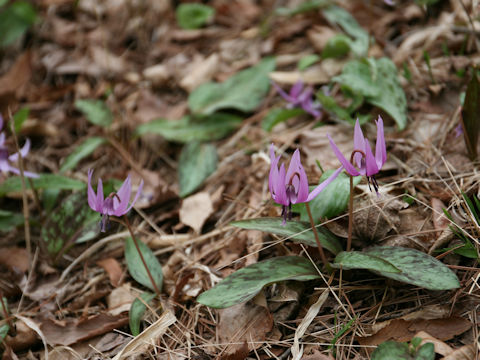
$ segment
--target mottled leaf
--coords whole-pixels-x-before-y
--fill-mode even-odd
[[[138,282],[151,290],[155,290],[142,261],[132,238],[128,236],[125,240],[125,257],[130,275]],[[163,283],[163,274],[161,266],[158,260],[149,247],[141,241],[137,240],[139,248],[154,280],[159,290],[161,291]]]
[[[288,237],[289,240],[298,243],[302,243],[309,246],[316,247],[317,246],[313,232],[309,223],[296,221],[287,221],[285,225],[282,225],[282,218],[267,218],[258,218],[235,221],[230,224],[243,229],[258,230],[275,234],[284,237]],[[327,229],[323,227],[317,227],[317,229],[321,245],[334,254],[338,254],[342,249],[339,239]]]
[[[203,181],[216,170],[218,158],[217,154],[216,147],[211,144],[202,144],[195,141],[184,146],[180,155],[178,169],[180,192],[180,196],[184,197],[190,194],[202,185]]]
[[[356,269],[360,269],[375,270],[380,272],[397,273],[401,273],[400,269],[399,269],[389,262],[379,257],[364,253],[352,251],[348,252],[343,251],[338,254],[335,259],[333,264],[330,265],[335,268],[342,268],[346,270]]]
[[[229,134],[238,127],[243,119],[234,115],[223,113],[216,113],[204,118],[193,120],[190,116],[186,116],[181,119],[176,121],[172,121],[164,119],[158,119],[146,124],[140,125],[136,130],[137,135],[152,134],[158,134],[170,141],[182,143],[188,143],[192,141],[208,141],[221,139]]]
[[[84,182],[66,177],[61,175],[51,174],[39,174],[41,175],[37,178],[32,179],[33,187],[36,189],[52,189],[75,190],[79,190],[83,189],[87,186]],[[0,196],[10,193],[17,193],[22,191],[22,184],[20,176],[13,176],[8,178],[4,182],[0,184]],[[26,180],[26,188],[29,189],[30,187],[30,182]]]
[[[55,256],[66,246],[70,246],[77,242],[87,241],[97,236],[100,232],[100,228],[99,224],[100,218],[99,214],[91,210],[86,199],[86,193],[82,192],[76,192],[63,199],[59,206],[50,213],[41,231],[42,239],[48,252],[51,256]]]
[[[270,82],[268,74],[275,69],[275,58],[265,58],[257,65],[237,73],[222,83],[205,83],[196,88],[189,96],[188,103],[190,108],[193,113],[201,115],[209,115],[221,109],[235,109],[245,112],[249,112],[256,109],[267,94],[270,87]]]
[[[271,131],[274,126],[291,118],[304,114],[305,112],[303,109],[299,108],[286,109],[282,108],[272,108],[266,115],[262,121],[261,126],[266,131]]]
[[[472,161],[477,158],[477,147],[480,128],[480,87],[476,69],[473,69],[472,77],[468,85],[465,96],[464,104],[462,108],[462,117],[461,117],[463,129],[463,135],[469,156]]]
[[[199,28],[208,23],[215,13],[215,9],[209,6],[197,3],[185,3],[179,5],[176,10],[176,18],[179,25],[181,27],[184,29],[195,29]]]
[[[140,334],[140,323],[143,316],[146,310],[146,305],[143,303],[148,303],[157,295],[147,292],[143,292],[140,296],[143,301],[137,298],[133,302],[130,308],[129,315],[129,324],[131,333],[134,337]]]
[[[411,355],[410,357],[408,345],[404,343],[400,343],[393,341],[388,341],[379,345],[374,351],[371,356],[371,360],[412,360]]]
[[[60,168],[60,172],[64,172],[75,168],[79,161],[88,156],[98,147],[103,144],[106,143],[106,139],[102,137],[88,137],[85,141],[78,145],[68,157],[66,157],[61,167]]]
[[[431,290],[447,290],[459,288],[460,284],[458,279],[454,272],[441,262],[433,257],[415,249],[399,247],[382,246],[380,247],[373,247],[365,250],[365,254],[373,255],[388,261],[396,267],[401,270],[401,273],[390,273],[379,271],[373,271],[381,275],[395,280],[414,285]]]
[[[85,115],[88,121],[89,121],[93,124],[98,125],[104,127],[108,127],[112,123],[113,119],[113,115],[110,110],[107,106],[103,101],[99,100],[85,99],[87,100],[75,100],[75,107]]]
[[[225,308],[250,300],[261,291],[264,286],[277,282],[289,280],[293,280],[304,281],[319,278],[318,273],[310,261],[305,258],[296,256],[285,256],[273,258],[259,262],[241,269],[230,275],[211,289],[201,294],[197,297],[197,302],[213,308]]]

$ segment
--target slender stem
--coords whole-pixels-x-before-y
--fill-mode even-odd
[[[352,238],[353,222],[353,177],[354,176],[350,175],[350,187],[349,208],[349,212],[348,229],[348,233],[347,246],[346,251],[350,251],[351,249]]]
[[[315,238],[320,256],[321,259],[325,266],[329,267],[329,262],[328,262],[319,239],[318,233],[312,216],[310,208],[308,202],[305,203],[310,222]]]
[[[147,273],[150,280],[155,291],[158,296],[161,294],[157,286],[149,269],[146,263],[142,253],[140,249],[136,238],[134,234],[130,224],[127,216],[125,214],[124,216],[125,224],[129,231],[135,245],[137,251],[139,255]]]

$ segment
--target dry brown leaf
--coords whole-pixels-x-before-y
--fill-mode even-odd
[[[42,321],[40,328],[45,336],[49,345],[72,345],[79,341],[85,340],[108,332],[121,327],[128,323],[128,316],[114,316],[106,314],[99,314],[87,319],[70,319],[64,320],[62,325],[49,319]]]
[[[216,330],[219,338],[219,342],[225,344],[232,343],[231,345],[227,345],[222,354],[229,355],[238,352],[244,342],[248,343],[249,352],[262,346],[262,341],[266,339],[266,335],[272,330],[273,324],[273,319],[267,308],[254,304],[251,301],[246,303],[239,304],[219,311],[220,320]]]
[[[432,198],[431,201],[431,205],[433,210],[433,222],[435,229],[435,230],[439,231],[439,235],[443,230],[447,229],[450,222],[446,217],[443,212],[444,211],[442,210],[447,208],[441,200],[437,198]]]
[[[476,350],[475,345],[471,344],[469,345],[465,345],[455,350],[451,353],[443,358],[441,359],[444,360],[472,360],[476,359]]]
[[[415,337],[423,339],[422,340],[422,345],[426,343],[433,343],[434,345],[435,353],[437,353],[444,356],[449,355],[454,350],[444,342],[433,337],[429,334],[423,331],[418,332],[420,333],[415,334]]]
[[[218,70],[219,62],[219,56],[215,53],[206,58],[202,57],[194,58],[193,62],[185,70],[183,78],[179,82],[180,86],[189,92],[193,91],[197,87],[203,83],[210,81]]]
[[[305,83],[315,85],[328,83],[333,76],[338,75],[341,71],[346,60],[338,60],[332,61],[332,59],[324,59],[321,63],[312,66],[303,71],[292,71],[288,72],[282,71],[275,71],[268,74],[273,81],[283,84],[293,84],[301,80]],[[324,128],[322,127],[318,129]]]
[[[12,109],[18,95],[18,91],[29,82],[32,74],[31,51],[27,51],[20,56],[19,56],[13,66],[9,69],[7,73],[0,77],[0,113],[4,113],[8,108]]]
[[[121,286],[115,289],[107,296],[107,300],[108,310],[109,314],[116,316],[124,312],[129,312],[131,305],[135,299],[135,295],[132,293],[130,283],[126,283]]]
[[[105,270],[109,276],[110,282],[114,287],[118,287],[123,274],[123,271],[119,263],[116,259],[112,258],[108,258],[97,261],[97,264]]]
[[[212,203],[210,196],[207,192],[200,192],[196,194],[184,199],[181,206],[180,211],[180,221],[184,224],[192,228],[196,233],[200,233],[201,230],[205,222],[208,218],[214,211]]]
[[[307,355],[302,356],[301,360],[334,360],[334,358],[329,355],[324,354],[319,351],[320,350],[314,349],[313,348],[313,352]]]
[[[424,320],[406,321],[402,319],[390,320],[387,325],[380,330],[376,334],[366,337],[359,337],[357,338],[360,344],[365,345],[377,345],[386,341],[391,340],[402,342],[410,341],[418,332],[422,331],[426,332],[435,338],[442,340],[448,340],[470,329],[472,325],[471,322],[461,317],[453,316],[453,317],[442,319]]]
[[[37,336],[35,331],[31,328],[23,321],[19,321],[15,323],[16,329],[16,336],[12,336],[8,335],[5,339],[5,343],[15,351],[19,351],[24,350],[30,348],[40,341]]]
[[[5,248],[0,248],[0,265],[4,265],[12,271],[17,272],[21,272],[25,273],[28,269],[29,265],[29,258],[26,249],[17,247],[7,247]]]
[[[323,26],[316,26],[311,29],[307,31],[307,36],[309,40],[312,44],[315,49],[319,52],[323,51],[330,38],[331,38],[337,34],[331,27]]]

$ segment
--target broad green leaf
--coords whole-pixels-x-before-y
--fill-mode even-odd
[[[321,59],[320,56],[319,56],[315,54],[309,54],[311,55],[307,55],[301,58],[298,63],[297,66],[300,71],[302,71],[306,69],[316,63]]]
[[[298,243],[302,243],[309,246],[317,247],[314,234],[309,223],[296,221],[287,221],[283,227],[281,218],[258,218],[235,221],[230,224],[239,228],[263,231],[285,237],[294,242]],[[322,227],[317,227],[317,230],[321,245],[335,255],[342,251],[342,248],[338,238],[326,228]]]
[[[391,60],[387,58],[374,59],[372,58],[367,61],[355,60],[349,62],[344,67],[341,75],[337,76],[332,79],[351,91],[360,94],[365,97],[365,100],[371,104],[383,109],[395,120],[400,131],[405,128],[407,119],[406,108],[406,97],[397,77],[397,69]]]
[[[296,7],[292,9],[281,7],[277,8],[274,12],[278,15],[285,16],[291,16],[311,11],[317,10],[322,7],[326,6],[331,2],[328,0],[308,0],[303,2]]]
[[[211,144],[203,144],[196,142],[191,142],[193,143],[186,144],[182,150],[179,160],[178,171],[180,190],[180,196],[184,197],[190,194],[202,185],[203,181],[216,170],[218,158],[216,147]]]
[[[352,251],[348,252],[343,251],[338,254],[335,259],[333,264],[330,265],[335,268],[342,268],[346,270],[356,269],[360,269],[375,270],[380,272],[397,273],[402,271],[389,262],[379,257],[364,253]]]
[[[432,343],[426,343],[420,347],[413,359],[414,360],[433,360],[435,359],[435,355],[434,344]]]
[[[60,172],[64,172],[72,169],[84,158],[90,155],[96,148],[105,143],[106,143],[106,139],[102,137],[89,137],[83,142],[75,148],[71,154],[67,157],[65,159],[61,167],[60,168]]]
[[[22,214],[20,214],[4,210],[0,210],[0,232],[8,232],[12,230],[18,226],[23,224],[24,222],[24,218]]]
[[[310,261],[305,258],[296,256],[285,256],[281,257],[276,257],[256,263],[241,269],[230,275],[211,289],[201,294],[197,297],[197,302],[213,308],[225,308],[250,300],[261,291],[264,286],[277,282],[290,280],[305,281],[319,278],[318,273]]]
[[[388,341],[379,345],[374,351],[371,356],[371,360],[412,360],[411,355],[410,357],[408,345],[404,343],[400,343],[393,341]]]
[[[282,108],[272,108],[266,115],[263,119],[261,124],[262,128],[266,131],[271,131],[274,127],[274,126],[291,118],[304,114],[305,112],[303,109],[299,108],[286,109]]]
[[[176,10],[176,18],[179,25],[181,27],[184,29],[197,29],[205,25],[212,19],[215,14],[215,9],[209,6],[197,3],[185,3],[178,6]]]
[[[350,190],[349,176],[343,172],[338,175],[338,177],[331,183],[315,198],[311,201],[309,203],[313,218],[316,223],[320,221],[323,218],[332,218],[342,213],[347,209],[348,205]],[[305,221],[309,221],[308,214],[304,203],[292,205],[292,210],[301,214],[300,220]],[[335,170],[329,170],[324,173],[320,179],[320,183],[327,179]],[[353,179],[354,183],[354,187],[360,183],[362,177],[358,176]],[[309,190],[313,190],[316,186],[311,186]]]
[[[26,1],[14,1],[11,5],[0,11],[0,47],[4,47],[12,43],[21,36],[35,23],[37,15],[32,5]]]
[[[275,59],[271,57],[264,59],[256,65],[247,69],[237,73],[222,83],[215,83],[211,82],[203,84],[196,88],[190,95],[188,99],[188,103],[192,113],[200,115],[209,115],[221,109],[234,109],[245,112],[249,112],[255,110],[269,91],[270,85],[268,74],[275,69]]]
[[[467,87],[464,103],[462,107],[462,112],[461,121],[463,129],[463,135],[469,156],[472,161],[477,158],[477,147],[480,128],[480,85],[477,77],[477,73],[476,69],[473,69],[472,77]]]
[[[399,274],[376,271],[375,272],[383,276],[430,290],[447,290],[459,288],[460,284],[458,279],[454,272],[441,262],[433,257],[420,251],[409,248],[383,246],[379,247],[373,247],[365,250],[365,254],[373,255],[388,261],[402,271]]]
[[[104,127],[108,127],[112,123],[113,119],[113,115],[110,110],[107,106],[103,101],[99,100],[85,99],[87,100],[75,100],[75,107],[84,114],[89,121],[94,124]]]
[[[221,139],[229,134],[238,127],[242,120],[240,117],[224,113],[217,113],[195,121],[190,116],[186,116],[181,119],[176,121],[172,121],[165,119],[158,119],[146,124],[140,125],[136,130],[137,135],[152,134],[158,134],[170,141],[182,143],[188,143],[194,141],[208,141]]]
[[[147,292],[143,292],[140,296],[143,302],[140,299],[136,298],[133,302],[130,308],[129,315],[129,324],[131,333],[134,337],[140,334],[140,323],[143,316],[146,310],[146,306],[144,303],[148,303],[157,295]]]
[[[337,34],[329,39],[322,52],[322,58],[326,59],[327,58],[337,58],[345,56],[349,52],[352,41],[349,37],[343,34]]]
[[[18,133],[21,129],[22,126],[24,122],[27,118],[29,114],[29,109],[28,107],[24,107],[17,111],[13,117],[14,121],[14,128],[16,133]]]
[[[321,11],[330,23],[339,25],[345,32],[355,40],[350,42],[349,46],[354,53],[358,56],[366,56],[368,50],[369,44],[369,36],[367,32],[361,27],[353,16],[347,11],[335,5],[331,5]]]
[[[8,324],[2,324],[4,325],[0,325],[0,340],[5,338],[7,335],[10,329]]]
[[[128,236],[125,240],[125,257],[130,275],[139,283],[152,290],[155,290],[139,254],[132,238]],[[163,274],[161,266],[157,258],[149,247],[141,241],[137,240],[139,248],[154,280],[159,290],[161,291],[163,283]]]
[[[84,182],[66,177],[61,175],[51,174],[42,174],[37,178],[31,179],[35,189],[52,189],[75,190],[79,190],[83,189],[87,186]],[[0,196],[10,193],[17,193],[22,191],[22,185],[21,178],[18,176],[8,177],[3,183],[0,184]],[[26,180],[25,184],[27,189],[31,188],[30,187],[30,182]]]
[[[90,209],[87,200],[87,196],[85,192],[79,191],[63,199],[59,206],[50,213],[41,231],[41,237],[49,254],[53,257],[57,255],[62,249],[66,250],[77,242],[87,241],[97,236],[100,232],[100,228],[99,223],[100,219],[100,215]]]

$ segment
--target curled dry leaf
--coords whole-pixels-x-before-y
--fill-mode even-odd
[[[115,287],[116,287],[120,285],[120,281],[122,277],[123,273],[123,271],[119,263],[116,259],[112,258],[107,258],[97,261],[97,265],[98,265],[104,269],[107,273],[109,277],[111,285]]]
[[[201,230],[205,222],[208,218],[214,211],[212,203],[210,196],[207,192],[201,192],[187,198],[183,200],[182,205],[180,209],[180,221],[184,224],[192,228],[196,233],[200,233]]]

